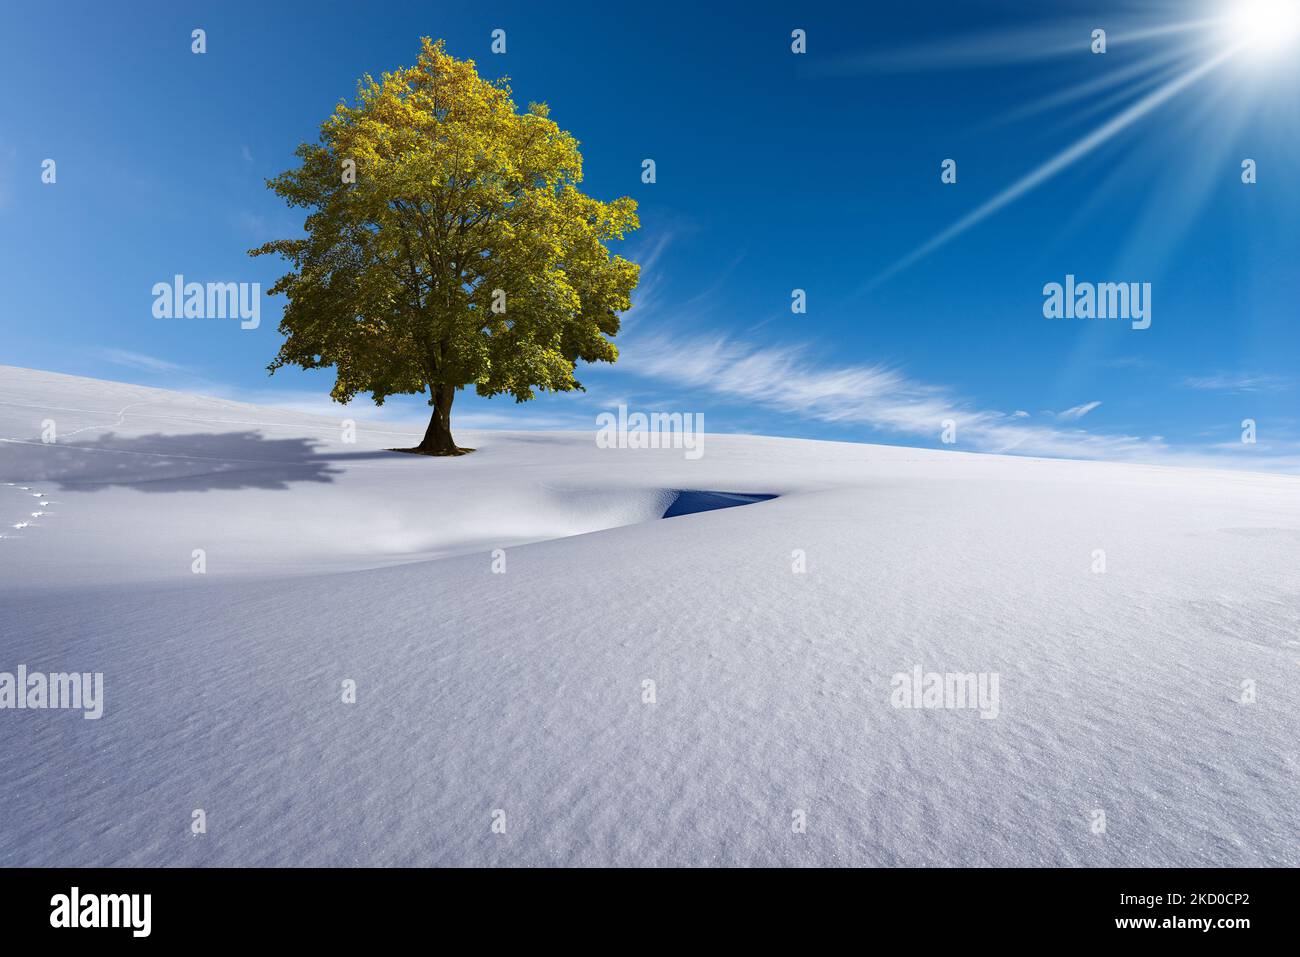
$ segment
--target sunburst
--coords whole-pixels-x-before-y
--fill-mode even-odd
[[[1156,17],[1143,25],[1112,34],[1111,45],[1150,45],[1154,47],[1143,60],[1049,95],[1015,112],[1021,118],[1067,102],[1094,99],[1109,87],[1115,90],[1100,102],[1119,106],[1107,119],[881,271],[854,293],[860,296],[923,259],[1089,155],[1120,134],[1217,73],[1234,74],[1239,82],[1225,81],[1224,91],[1235,89],[1239,95],[1227,114],[1227,125],[1239,124],[1243,116],[1263,101],[1260,88],[1287,87],[1290,81],[1279,74],[1297,67],[1295,53],[1300,44],[1300,0],[1204,0],[1200,3],[1162,5],[1147,15]],[[1006,46],[988,42],[986,48],[978,39],[962,47],[964,57],[959,65],[995,64],[1005,53]],[[1053,57],[1077,56],[1085,46],[1086,32],[1076,45],[1055,49]],[[1223,110],[1228,107],[1217,95],[1202,99],[1217,101]],[[929,68],[942,64],[942,59],[930,59]],[[1217,149],[1219,144],[1207,144],[1207,150]]]

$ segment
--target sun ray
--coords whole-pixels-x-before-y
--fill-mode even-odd
[[[1135,102],[1149,91],[1154,90],[1179,77],[1188,68],[1184,57],[1177,62],[1170,64],[1108,95],[1073,110],[1046,129],[1049,134],[1064,134],[1068,131],[1074,131],[1096,116],[1105,114],[1128,103]]]
[[[1161,72],[1166,72],[1169,65],[1181,65],[1188,57],[1188,52],[1181,48],[1174,48],[1147,59],[1065,88],[1008,111],[990,122],[990,126],[1006,125],[1021,121],[1131,81],[1144,82],[1148,76]]]
[[[1238,42],[1197,67],[1193,68],[1144,97],[1062,151],[888,267],[854,292],[855,296],[867,293],[898,273],[913,265],[1075,163],[1216,69],[1244,48],[1244,42]]]

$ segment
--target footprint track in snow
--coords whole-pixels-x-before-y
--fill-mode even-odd
[[[44,510],[52,503],[45,492],[34,490],[34,486],[22,486],[12,482],[6,482],[4,487],[38,500],[39,510],[29,512],[17,522],[5,521],[5,525],[15,531],[21,531],[33,527],[37,520],[47,517],[53,513]],[[0,539],[20,537],[0,532]],[[8,511],[7,502],[4,511]]]

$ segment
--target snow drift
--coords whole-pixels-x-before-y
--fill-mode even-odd
[[[465,433],[474,455],[439,460],[382,451],[405,437],[363,425],[352,445],[330,419],[0,366],[0,671],[103,673],[102,718],[55,710],[0,710],[0,865],[838,864],[1295,865],[1300,862],[1297,772],[1300,641],[1300,478],[1035,459],[713,434],[698,462],[671,450],[597,449],[591,433]],[[895,706],[890,687],[913,670],[998,677],[998,712]],[[194,810],[203,809],[207,833],[190,833]],[[44,421],[56,422],[58,442],[41,442]]]

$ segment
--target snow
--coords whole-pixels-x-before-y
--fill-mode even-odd
[[[1005,865],[1299,865],[1300,479],[1289,476],[1037,459],[710,433],[698,461],[672,449],[598,449],[592,433],[457,432],[475,454],[440,460],[386,452],[412,436],[362,422],[352,445],[334,420],[169,392],[0,366],[0,495],[0,671],[103,672],[103,718],[52,710],[0,710],[0,865],[653,865],[682,864]],[[999,675],[999,712],[892,707],[891,679],[913,670]],[[202,808],[208,832],[191,834],[192,811]],[[41,442],[45,420],[55,421],[58,442]],[[356,703],[343,703],[343,681],[356,681]],[[193,573],[195,549],[205,552],[206,574]]]

